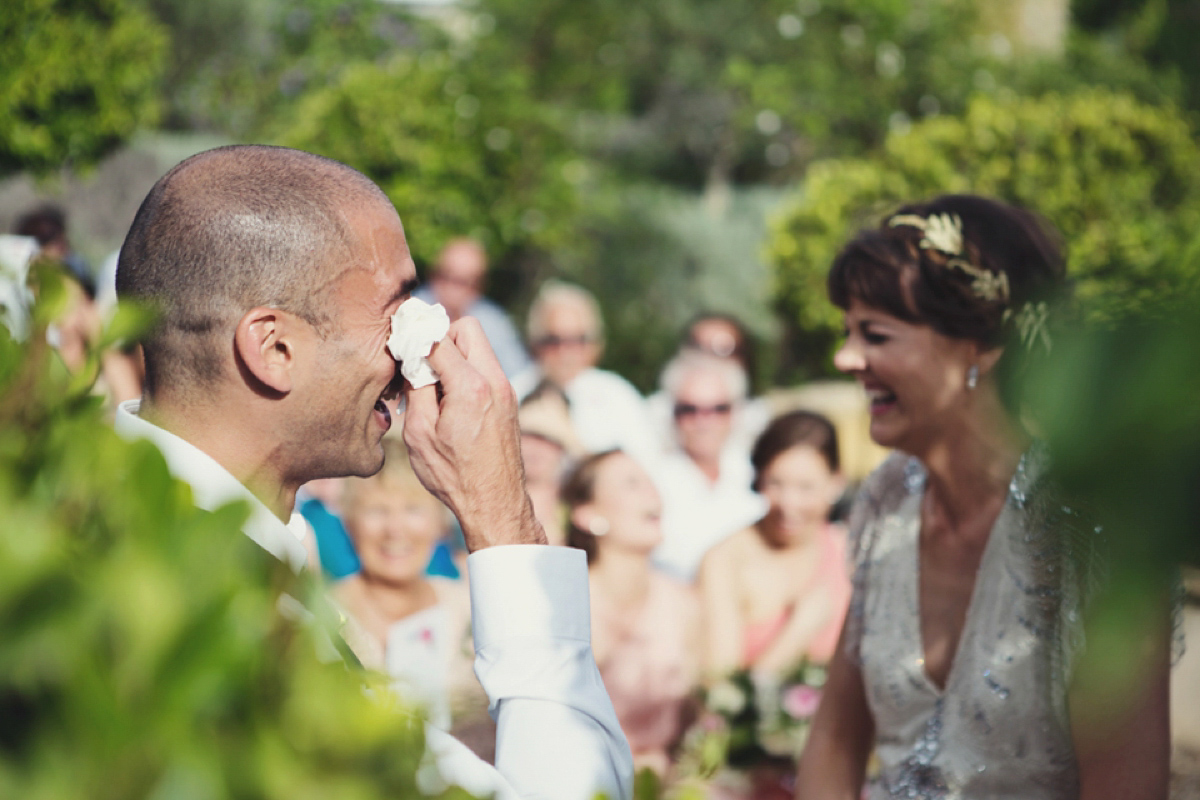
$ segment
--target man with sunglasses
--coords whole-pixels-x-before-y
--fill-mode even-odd
[[[744,371],[727,359],[693,350],[685,350],[664,368],[662,386],[671,403],[675,449],[662,460],[657,476],[664,503],[663,518],[664,541],[654,556],[657,565],[685,581],[692,581],[705,552],[725,537],[751,524],[765,513],[765,501],[751,490],[752,471],[747,448],[732,434],[748,389]]]
[[[656,437],[650,422],[644,399],[628,381],[615,373],[596,368],[603,350],[603,326],[598,303],[590,293],[580,287],[559,281],[549,281],[541,287],[530,308],[528,319],[528,336],[537,364],[512,380],[519,398],[523,399],[545,381],[561,390],[568,400],[571,425],[587,453],[619,448],[633,456],[652,472],[661,451],[655,444],[662,437]]]

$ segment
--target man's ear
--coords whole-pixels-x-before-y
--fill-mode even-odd
[[[246,371],[263,386],[282,395],[288,394],[294,385],[292,371],[295,365],[294,330],[294,320],[290,315],[277,309],[265,307],[256,307],[247,312],[240,320],[235,330],[234,344],[237,356]]]

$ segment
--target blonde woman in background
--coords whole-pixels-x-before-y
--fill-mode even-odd
[[[448,511],[420,484],[409,463],[407,450],[400,442],[388,440],[384,443],[386,461],[382,471],[369,478],[347,478],[343,503],[345,525],[361,561],[360,571],[332,585],[333,600],[349,615],[343,635],[365,667],[388,673],[403,698],[421,703],[436,726],[447,728],[483,696],[472,670],[474,652],[470,629],[470,605],[466,587],[460,582],[424,574],[435,545],[448,529]]]

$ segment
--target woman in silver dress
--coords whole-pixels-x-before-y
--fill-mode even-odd
[[[1167,792],[1169,753],[1169,623],[1142,642],[1141,679],[1127,697],[1098,697],[1073,677],[1087,673],[1080,615],[1100,569],[1079,516],[1055,502],[1043,476],[1045,456],[1023,427],[1007,391],[1023,357],[1050,347],[1047,304],[1064,284],[1065,267],[1057,239],[1038,217],[978,196],[947,196],[901,209],[876,229],[862,232],[839,253],[828,278],[831,298],[845,313],[846,337],[834,363],[861,383],[869,396],[872,439],[898,451],[866,481],[851,516],[851,550],[855,568],[853,600],[798,776],[798,797],[858,800],[871,752],[878,758],[879,777],[867,789],[868,798],[1163,798]]]

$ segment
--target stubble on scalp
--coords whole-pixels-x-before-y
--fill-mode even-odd
[[[208,388],[230,370],[233,332],[241,316],[256,306],[272,307],[298,315],[326,335],[336,323],[328,312],[333,289],[345,271],[356,266],[356,238],[344,211],[367,202],[389,201],[368,178],[338,162],[287,148],[252,145],[221,148],[201,153],[177,165],[158,182],[142,204],[122,248],[117,271],[118,296],[151,306],[160,315],[154,328],[143,342],[146,358],[146,394],[151,397],[168,390],[173,394]]]

